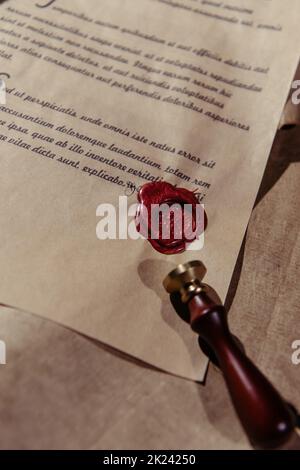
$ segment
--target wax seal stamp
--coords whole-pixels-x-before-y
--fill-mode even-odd
[[[178,266],[163,280],[163,286],[169,295],[173,306],[180,317],[189,323],[192,329],[207,346],[214,355],[222,372],[235,409],[243,427],[252,445],[258,449],[278,449],[283,448],[296,440],[297,419],[297,412],[290,407],[270,382],[243,351],[232,334],[228,323],[227,312],[218,295],[211,286],[203,283],[206,272],[206,267],[201,261],[195,260]]]
[[[167,182],[146,183],[140,190],[138,194],[138,198],[139,204],[136,216],[136,225],[137,229],[151,244],[154,249],[163,254],[177,254],[185,251],[188,245],[198,238],[205,229],[206,221],[205,213],[203,207],[198,200],[195,192],[182,188],[178,188]]]

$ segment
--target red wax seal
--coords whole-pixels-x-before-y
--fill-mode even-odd
[[[140,190],[138,194],[138,199],[139,203],[136,215],[136,226],[138,231],[150,242],[154,249],[163,254],[177,254],[186,250],[188,244],[198,238],[205,228],[206,224],[206,216],[203,207],[199,202],[195,193],[189,190],[182,188],[178,188],[166,182],[146,183]]]

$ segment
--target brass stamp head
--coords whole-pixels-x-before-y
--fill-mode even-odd
[[[191,298],[193,296],[201,292],[203,289],[202,281],[207,271],[203,263],[199,261],[192,261],[187,263],[179,265],[176,269],[169,273],[167,277],[163,280],[163,285],[166,291],[170,294],[178,292],[181,294],[181,298],[182,302],[187,303]]]

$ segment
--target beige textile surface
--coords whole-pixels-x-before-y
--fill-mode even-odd
[[[53,323],[28,314],[0,308],[0,336],[7,342],[7,366],[0,366],[0,419],[1,423],[0,448],[17,448],[150,449],[191,449],[247,449],[249,446],[232,409],[221,374],[210,365],[205,385],[201,385],[145,367],[105,348],[100,344]],[[272,380],[286,398],[300,409],[300,366],[291,364],[292,341],[300,338],[300,303],[299,280],[300,254],[299,219],[300,175],[300,128],[278,133],[256,205],[252,215],[244,246],[238,261],[231,291],[237,289],[230,311],[230,321],[233,330],[241,339],[248,353]]]

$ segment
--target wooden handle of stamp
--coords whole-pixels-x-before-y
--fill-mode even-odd
[[[238,346],[229,329],[225,308],[220,305],[216,305],[206,293],[202,292],[191,299],[188,304],[190,315],[190,323],[192,328],[209,346],[215,354],[224,377],[234,406],[244,429],[254,447],[262,449],[275,449],[285,444],[291,437],[295,428],[295,418],[287,405],[275,388]]]

